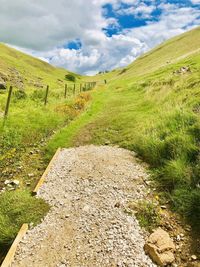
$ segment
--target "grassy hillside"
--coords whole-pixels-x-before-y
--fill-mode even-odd
[[[157,70],[162,67],[175,63],[180,60],[190,55],[195,54],[200,52],[200,45],[199,47],[200,39],[200,26],[198,28],[175,37],[163,43],[149,52],[138,58],[137,60],[127,67],[127,71],[124,74],[124,76],[133,76],[131,75],[137,76],[147,74]]]
[[[18,51],[7,46],[3,44],[0,44],[0,77],[6,75],[9,81],[11,81],[14,86],[20,87],[19,80],[17,84],[17,77],[25,87],[28,88],[34,88],[40,85],[40,86],[48,84],[55,88],[60,87],[65,80],[65,75],[72,72],[63,69],[54,67],[51,65],[43,61],[25,54]],[[76,74],[72,74],[78,79],[82,77]]]
[[[98,74],[97,79],[108,79],[108,85],[101,87],[98,91],[93,93],[93,102],[89,110],[79,118],[68,128],[55,135],[49,144],[47,151],[51,154],[57,144],[64,146],[81,145],[90,143],[101,144],[116,144],[120,146],[137,152],[139,156],[149,163],[152,168],[154,176],[160,189],[170,200],[173,208],[189,219],[190,222],[199,227],[200,213],[200,130],[200,50],[200,27],[194,30],[170,40],[138,59],[124,70],[110,72],[104,76]]]

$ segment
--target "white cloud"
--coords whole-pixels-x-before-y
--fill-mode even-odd
[[[175,5],[163,5],[163,12],[158,22],[149,22],[148,25],[137,28],[131,30],[126,33],[128,35],[134,36],[147,45],[149,49],[160,43],[165,40],[173,36],[180,34],[196,25],[200,22],[198,18],[200,14],[200,11],[189,7],[187,8],[183,7],[178,9]]]
[[[107,26],[109,22],[102,16],[101,5],[99,1],[79,0],[74,1],[68,0],[31,0],[0,0],[0,26],[1,24],[0,33],[0,40],[4,42],[9,43],[23,47],[38,50],[43,50],[63,44],[70,40],[76,39],[78,37],[84,41],[91,42],[89,41],[99,42],[98,38],[102,39],[101,30],[102,28]]]
[[[68,51],[68,55],[72,55],[69,62],[66,57],[63,61],[60,55],[56,57],[57,61],[55,65],[59,65],[62,61],[62,66],[83,73],[90,73],[94,70],[102,70],[111,69],[124,66],[130,63],[138,57],[142,53],[154,47],[154,46],[171,37],[182,33],[195,25],[198,25],[199,21],[198,22],[199,11],[191,8],[178,8],[174,5],[162,5],[163,13],[160,18],[160,21],[151,23],[145,26],[128,30],[124,30],[121,34],[103,38],[102,42],[98,44],[94,47],[89,45],[80,51]],[[92,55],[92,64],[89,64],[90,59],[90,55]],[[55,64],[54,60],[50,61]],[[93,48],[96,52],[94,53]]]
[[[131,15],[135,17],[135,18],[139,18],[146,19],[151,17],[151,13],[156,9],[156,5],[152,3],[153,4],[148,5],[145,3],[141,1],[135,1],[132,5],[126,8],[120,8],[120,6],[118,6],[116,10],[117,14],[124,15]]]
[[[73,50],[61,48],[57,48],[44,53],[44,52],[36,53],[39,57],[43,56],[47,58],[51,58],[49,63],[59,66],[64,67],[73,71],[77,71],[81,73],[85,73],[90,74],[95,72],[93,71],[112,69],[117,67],[121,67],[132,62],[140,53],[146,51],[146,46],[134,37],[129,36],[123,35],[114,35],[110,37],[105,36],[105,38],[102,43],[100,43],[97,45],[90,45],[86,46],[79,50]]]
[[[106,19],[103,15],[102,5],[108,3],[112,4],[115,11],[119,14],[131,14],[137,17],[150,18],[153,11],[155,10],[157,1],[153,0],[149,0],[150,5],[146,5],[142,0],[76,0],[77,1],[65,0],[0,0],[0,41],[8,43],[17,46],[22,50],[58,66],[64,67],[70,70],[77,72],[91,74],[100,70],[113,69],[111,68],[122,67],[130,63],[142,53],[153,47],[163,41],[192,27],[200,23],[198,18],[200,14],[200,10],[190,7],[179,7],[174,4],[170,4],[163,0],[159,7],[162,11],[159,21],[152,22],[149,20],[148,24],[139,28],[127,29],[116,35],[109,37],[104,33],[103,28],[118,28],[119,24],[116,18],[110,18]],[[63,47],[64,44],[75,39],[81,39],[82,47],[78,50],[71,50]],[[124,10],[120,7],[122,2],[131,5]],[[193,0],[192,2],[198,4],[200,0]]]
[[[192,0],[190,1],[194,4],[200,4],[200,0]]]

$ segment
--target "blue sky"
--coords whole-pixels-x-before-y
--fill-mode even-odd
[[[127,10],[132,10],[132,8],[138,9],[138,3],[135,5],[133,3],[124,3],[122,2],[116,11],[111,4],[107,4],[103,6],[104,12],[104,16],[107,18],[114,18],[116,19],[118,23],[118,27],[110,28],[104,29],[106,33],[108,36],[112,36],[114,34],[118,34],[125,29],[137,28],[143,26],[147,25],[152,22],[159,22],[160,18],[160,17],[163,13],[162,3],[164,4],[168,4],[176,6],[178,8],[186,8],[191,7],[197,10],[199,10],[200,6],[199,7],[200,1],[194,1],[194,2],[187,0],[175,0],[163,1],[158,0],[154,1],[138,1],[143,4],[143,8],[144,7],[153,7],[148,10],[148,8],[147,9],[147,14],[145,13],[144,15],[144,8],[140,10],[141,11],[136,14],[134,14],[130,12],[127,12]]]
[[[163,41],[199,25],[200,25],[200,0],[104,0],[78,0],[74,1],[68,0],[45,0],[41,1],[37,0],[0,0],[1,7],[0,12],[0,41],[13,46],[20,50],[40,58],[54,65],[63,67],[73,71],[85,74],[93,74],[99,71],[122,67],[130,63],[143,53],[149,50]]]

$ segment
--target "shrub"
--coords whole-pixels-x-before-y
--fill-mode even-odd
[[[129,204],[129,208],[133,210],[133,211],[136,210],[136,212],[135,214],[141,226],[149,230],[151,230],[159,225],[161,219],[160,217],[158,208],[156,204],[148,201],[142,200],[141,200],[136,203]]]
[[[59,113],[63,115],[69,115],[71,111],[71,107],[70,109],[69,105],[65,104],[60,104],[55,107],[55,112]]]
[[[80,98],[76,99],[76,100],[73,106],[75,110],[83,110],[85,106],[86,102],[84,99]]]
[[[88,93],[81,93],[79,96],[79,98],[83,99],[87,102],[91,99],[91,95]]]
[[[0,246],[9,246],[12,242],[23,223],[33,223],[34,226],[39,223],[44,216],[49,210],[49,205],[43,201],[45,200],[35,198],[30,195],[27,191],[16,191],[12,192],[5,192],[0,195]]]
[[[66,76],[65,74],[65,78],[69,81],[76,82],[76,77],[75,76],[71,74],[67,74]]]

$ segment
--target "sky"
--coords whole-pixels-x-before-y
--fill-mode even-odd
[[[54,65],[82,74],[92,75],[100,71],[110,70],[123,67],[129,64],[139,56],[167,39],[200,25],[200,0],[108,0],[18,0],[0,0],[0,42],[8,44],[26,53],[30,54]]]

